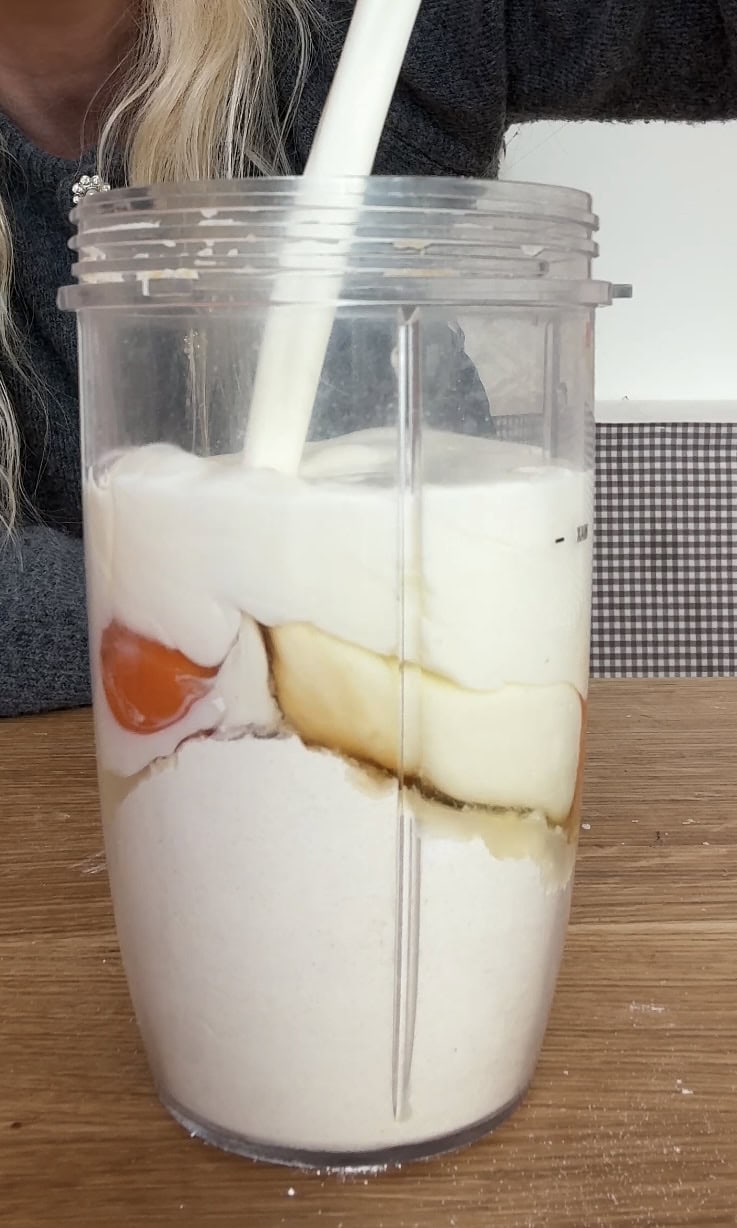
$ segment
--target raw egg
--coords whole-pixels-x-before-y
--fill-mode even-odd
[[[127,731],[143,734],[153,734],[174,725],[188,713],[195,703],[206,695],[219,667],[204,667],[192,661],[181,652],[135,633],[114,620],[103,631],[101,642],[101,666],[103,687],[111,712],[118,723]]]

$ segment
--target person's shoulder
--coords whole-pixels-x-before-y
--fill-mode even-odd
[[[485,176],[495,171],[506,122],[505,110],[503,5],[482,0],[424,0],[379,150],[374,171],[386,175],[424,175]],[[351,0],[325,0],[312,31],[312,45],[290,133],[289,148],[294,172],[303,170],[343,45],[354,6]],[[275,48],[277,87],[282,107],[287,109],[297,82],[297,61],[292,33],[279,39]]]

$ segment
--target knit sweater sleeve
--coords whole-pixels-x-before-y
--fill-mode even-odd
[[[90,689],[87,642],[83,548],[80,540],[57,531],[41,527],[28,527],[21,530],[0,548],[0,717],[81,706],[90,703]]]
[[[586,0],[512,0],[506,5],[507,93],[509,120],[551,118],[631,120],[635,119],[716,120],[737,117],[737,0],[605,0],[599,4]]]
[[[485,175],[495,170],[505,130],[511,123],[545,118],[619,120],[652,119],[707,120],[737,117],[737,0],[423,0],[375,168],[379,174],[426,174]],[[312,65],[295,125],[297,170],[306,158],[356,0],[320,0],[321,22]]]

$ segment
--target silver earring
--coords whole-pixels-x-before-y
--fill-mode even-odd
[[[79,180],[72,185],[72,200],[74,206],[78,205],[86,196],[111,191],[111,185],[102,179],[98,174],[90,175],[85,174],[81,176]]]

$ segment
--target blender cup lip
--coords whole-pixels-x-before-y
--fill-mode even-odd
[[[79,284],[59,291],[60,308],[121,307],[146,301],[153,307],[238,307],[271,303],[328,306],[440,303],[487,306],[599,306],[612,302],[610,283],[591,280],[591,262],[599,252],[594,236],[599,224],[589,195],[577,189],[535,184],[435,177],[380,177],[317,179],[289,176],[232,181],[193,182],[124,188],[87,197],[70,214],[79,228],[68,244],[79,255],[72,271]]]
[[[170,311],[262,310],[265,305],[312,309],[329,307],[339,314],[343,311],[381,311],[394,304],[404,308],[456,306],[471,310],[518,308],[530,310],[588,309],[611,305],[615,298],[631,297],[631,287],[615,288],[605,281],[565,281],[517,278],[477,280],[470,284],[462,278],[435,279],[426,289],[420,277],[413,281],[410,276],[391,291],[388,286],[378,290],[373,284],[344,284],[336,289],[332,274],[325,278],[325,286],[311,275],[302,289],[298,274],[291,277],[292,293],[273,293],[273,278],[211,271],[195,277],[187,270],[168,269],[164,277],[138,272],[131,280],[116,272],[90,274],[79,284],[60,288],[56,300],[61,311],[123,309]]]
[[[350,203],[356,197],[374,207],[439,208],[441,201],[481,213],[498,213],[516,206],[532,208],[529,218],[544,218],[572,221],[598,229],[598,218],[592,211],[592,196],[583,189],[521,181],[429,176],[310,177],[287,175],[235,180],[204,180],[123,187],[85,197],[70,212],[71,220],[80,225],[94,216],[106,217],[119,211],[166,211],[170,208],[203,208],[203,197],[213,209],[232,207],[240,197],[245,202],[271,197],[299,205],[301,197],[317,198],[319,205],[336,207]]]

